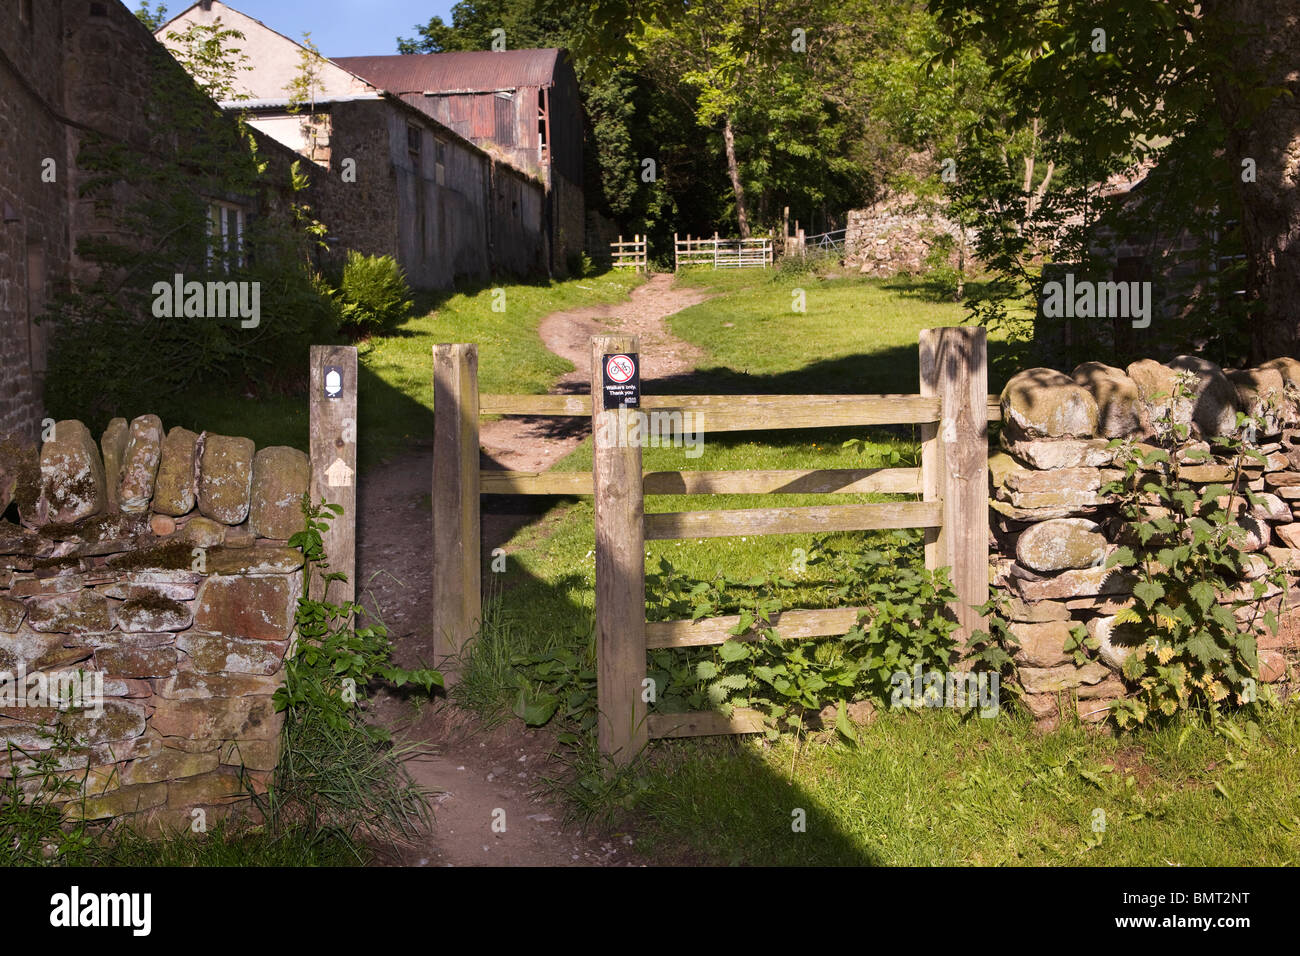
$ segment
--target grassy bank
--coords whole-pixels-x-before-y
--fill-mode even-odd
[[[631,274],[613,272],[598,276],[554,282],[464,288],[453,293],[420,295],[413,315],[396,328],[358,344],[359,379],[358,422],[359,460],[363,470],[412,442],[432,439],[432,344],[446,342],[472,342],[479,345],[480,388],[486,392],[541,393],[573,366],[547,350],[536,333],[541,319],[548,313],[622,301],[643,278]],[[240,395],[231,390],[202,389],[186,399],[188,420],[165,423],[253,438],[258,446],[281,444],[307,449],[307,395]],[[307,356],[300,357],[305,374]]]
[[[723,738],[656,742],[636,768],[607,783],[591,755],[589,736],[577,733],[572,778],[560,785],[576,817],[619,821],[641,834],[640,850],[651,858],[738,864],[1027,865],[1287,865],[1300,859],[1300,722],[1295,706],[1274,711],[1235,740],[1188,717],[1169,728],[1111,737],[1077,726],[1040,738],[1004,692],[1000,717],[964,719],[950,711],[882,711],[852,747],[839,738],[792,739]],[[670,319],[674,332],[704,349],[706,358],[682,391],[827,392],[914,392],[917,378],[916,341],[921,328],[962,322],[961,306],[929,300],[923,288],[903,283],[700,273],[684,280],[708,286],[717,296]],[[461,699],[496,717],[507,715],[517,700],[519,677],[511,662],[550,650],[578,661],[566,691],[580,703],[590,691],[594,549],[591,502],[569,498],[523,529],[507,545],[507,572],[486,576],[496,590],[477,654],[458,693]],[[907,428],[707,435],[700,457],[687,459],[682,448],[644,448],[646,469],[838,468],[912,464],[916,435]],[[647,543],[648,617],[664,597],[653,574],[661,557],[699,581],[790,573],[795,548],[810,548],[814,535]],[[823,504],[829,499],[809,496],[651,496],[646,511]],[[789,607],[833,605],[833,583],[812,567],[781,595]],[[557,468],[588,471],[592,450],[585,443]],[[836,544],[867,546],[872,534],[834,535]],[[792,291],[805,290],[808,313],[791,312]],[[834,502],[871,500],[871,496],[835,496]],[[860,449],[842,447],[847,438],[862,439]]]

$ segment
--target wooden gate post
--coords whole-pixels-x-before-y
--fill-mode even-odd
[[[476,634],[481,618],[479,403],[476,344],[436,344],[432,347],[434,372],[434,438],[432,500],[433,542],[433,579],[432,586],[434,655],[439,667],[447,656],[458,656]]]
[[[322,538],[329,572],[343,572],[347,580],[332,581],[322,595],[319,581],[314,574],[310,597],[336,604],[353,602],[356,592],[355,576],[357,429],[357,349],[349,346],[310,346],[309,431],[311,471],[309,493],[313,506],[322,500],[342,507],[342,514],[333,518]]]
[[[957,600],[953,609],[959,626],[954,635],[963,647],[974,631],[987,628],[987,620],[975,610],[989,599],[988,542],[987,349],[985,328],[965,326],[921,330],[920,337],[920,394],[941,399],[940,422],[922,425],[922,467],[924,499],[943,501],[943,527],[926,529],[925,559],[929,570],[949,565]]]
[[[601,752],[621,765],[629,763],[648,742],[647,706],[642,696],[646,668],[645,609],[644,507],[641,441],[628,442],[627,427],[634,415],[602,410],[604,355],[639,353],[638,337],[622,334],[593,337],[591,378],[596,568],[595,604],[599,718],[597,739]]]

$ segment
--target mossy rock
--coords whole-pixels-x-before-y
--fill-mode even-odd
[[[200,458],[197,504],[202,515],[227,525],[239,525],[248,518],[253,474],[254,444],[251,439],[204,433]]]
[[[0,512],[8,508],[10,503],[16,504],[23,523],[30,526],[36,522],[37,503],[40,495],[39,451],[33,446],[12,437],[0,437],[0,499],[3,503]]]
[[[305,520],[302,511],[302,496],[307,492],[310,478],[310,458],[300,450],[285,446],[271,446],[259,450],[254,458],[253,477],[249,522],[254,533],[261,538],[285,540],[304,528]]]
[[[157,415],[141,415],[131,422],[122,464],[119,489],[120,507],[124,512],[139,513],[146,512],[155,493],[155,486],[161,459],[163,440],[163,424]]]
[[[104,509],[106,502],[105,479],[101,455],[97,444],[84,424],[76,420],[63,420],[55,424],[51,438],[42,445],[40,461],[41,496],[36,509],[42,523],[70,523],[98,514]]]
[[[194,509],[196,496],[195,460],[199,435],[178,426],[171,429],[163,440],[152,499],[152,511],[178,518]]]
[[[1034,368],[1018,373],[1009,380],[1001,395],[1003,422],[1020,437],[1039,438],[1092,437],[1096,432],[1098,420],[1098,406],[1090,392],[1062,373],[1048,368]]]

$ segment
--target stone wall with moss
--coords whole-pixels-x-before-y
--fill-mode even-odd
[[[1001,394],[1001,449],[990,457],[992,582],[1005,600],[1023,699],[1043,729],[1052,729],[1070,711],[1086,722],[1105,721],[1111,702],[1129,691],[1121,675],[1123,660],[1147,637],[1115,622],[1120,610],[1133,605],[1134,577],[1122,569],[1105,567],[1110,555],[1126,540],[1126,523],[1105,486],[1121,476],[1114,439],[1133,441],[1138,449],[1169,446],[1168,425],[1179,422],[1190,427],[1186,452],[1214,452],[1209,438],[1244,434],[1236,416],[1241,411],[1259,423],[1244,436],[1265,461],[1247,460],[1240,481],[1258,496],[1255,505],[1236,497],[1233,519],[1246,532],[1239,545],[1254,556],[1240,591],[1219,595],[1220,604],[1249,595],[1250,581],[1264,577],[1270,566],[1300,569],[1300,361],[1283,357],[1253,369],[1225,370],[1203,359],[1183,355],[1166,364],[1144,359],[1121,369],[1094,362],[1081,364],[1069,374],[1042,367],[1015,374]],[[1277,634],[1258,628],[1258,680],[1273,684],[1294,681],[1298,645],[1296,622],[1285,617]],[[1231,484],[1235,471],[1223,455],[1183,457],[1180,478],[1198,492],[1211,484]],[[1264,595],[1264,610],[1296,608],[1300,593],[1295,574],[1287,574],[1287,589],[1270,585]],[[1082,626],[1097,645],[1080,665],[1070,650],[1072,630]],[[1170,407],[1179,374],[1187,385],[1183,398]],[[1241,627],[1252,626],[1239,612]]]
[[[129,816],[142,825],[189,829],[199,807],[207,821],[248,806],[249,791],[263,792],[277,763],[280,720],[271,697],[281,685],[302,583],[303,554],[286,543],[304,524],[300,503],[309,483],[310,462],[304,452],[288,447],[255,448],[249,439],[164,427],[157,415],[112,420],[98,441],[79,420],[59,421],[39,449],[10,442],[0,445],[0,683],[0,743],[13,746],[14,760],[0,755],[0,775],[19,775],[30,790],[42,757],[54,759],[68,792],[55,795],[70,813],[101,820]],[[59,700],[54,688],[102,689],[96,699]]]

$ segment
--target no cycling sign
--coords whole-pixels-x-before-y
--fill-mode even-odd
[[[603,410],[610,410],[625,407],[639,408],[640,402],[639,356],[634,353],[603,354],[602,382],[603,386]]]

